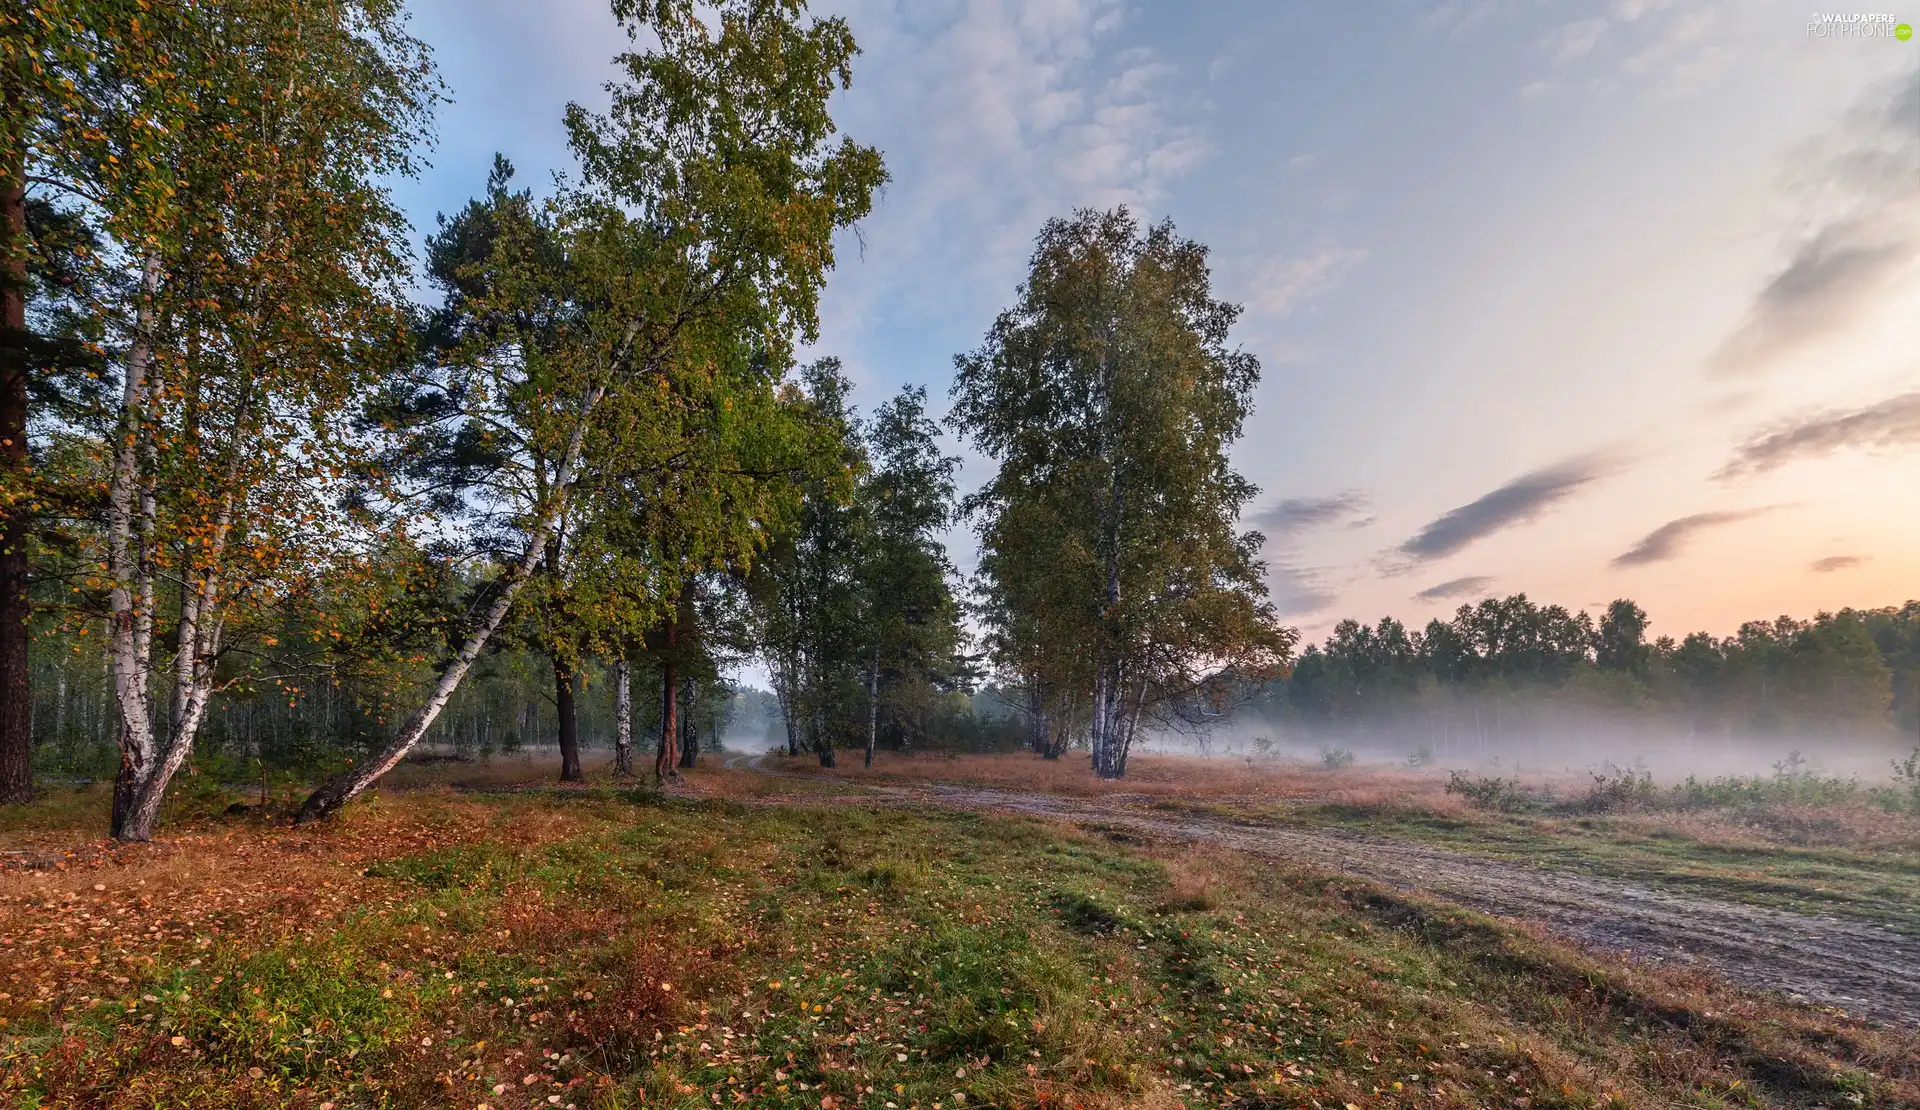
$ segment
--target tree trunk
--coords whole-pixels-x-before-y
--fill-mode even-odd
[[[1037,675],[1030,675],[1028,679],[1029,747],[1034,753],[1045,756],[1049,750],[1045,691],[1044,685]]]
[[[583,780],[577,733],[577,696],[581,678],[571,663],[556,656],[553,661],[558,738],[561,757],[561,781],[576,782]]]
[[[145,261],[133,339],[124,370],[122,407],[117,427],[108,495],[108,540],[110,633],[109,667],[120,720],[119,745],[121,757],[115,780],[110,831],[115,838],[123,836],[133,812],[140,786],[150,774],[155,755],[151,700],[152,550],[154,499],[144,483],[141,464],[147,440],[147,405],[154,389],[147,376],[151,368],[160,263],[152,254]]]
[[[0,803],[25,803],[31,800],[32,706],[28,656],[30,604],[28,590],[29,496],[16,496],[0,521]],[[4,487],[15,495],[25,494],[29,475],[27,446],[28,390],[25,301],[26,297],[25,143],[7,153],[6,180],[0,184],[0,257],[5,257],[4,277],[0,277],[0,467],[5,470]],[[9,98],[7,108],[10,115],[19,107]]]
[[[631,664],[623,657],[615,661],[613,672],[613,682],[615,689],[615,774],[624,777],[632,775],[631,749],[632,743]]]
[[[870,663],[868,683],[868,707],[864,765],[868,768],[872,767],[877,737],[877,698],[878,654],[877,649]]]
[[[376,758],[335,778],[313,792],[302,806],[296,821],[305,824],[328,817],[400,762],[428,730],[507,614],[544,553],[547,536],[556,528],[565,505],[565,496],[584,446],[590,414],[605,390],[598,387],[588,393],[557,472],[553,496],[536,523],[518,563],[509,569],[494,601],[454,658],[447,663],[429,696],[400,733]]]
[[[655,766],[655,781],[660,782],[670,778],[678,779],[677,724],[677,676],[672,654],[674,642],[674,629],[670,624],[667,631],[667,651],[662,655],[661,728]]]
[[[680,748],[678,765],[682,769],[692,769],[696,767],[700,744],[694,712],[697,689],[697,684],[691,676],[682,677],[680,703],[678,710],[680,721]]]

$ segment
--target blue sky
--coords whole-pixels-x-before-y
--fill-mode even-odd
[[[815,8],[846,16],[864,51],[836,114],[847,132],[884,150],[893,178],[870,221],[844,243],[822,309],[821,353],[843,357],[868,408],[907,382],[944,399],[954,354],[977,345],[995,313],[1010,302],[1040,223],[1077,207],[1126,203],[1212,247],[1216,293],[1247,307],[1236,341],[1262,359],[1265,374],[1236,464],[1264,490],[1246,518],[1269,533],[1272,594],[1289,621],[1316,636],[1342,615],[1422,621],[1491,590],[1589,608],[1628,595],[1650,608],[1657,632],[1729,631],[1742,619],[1920,596],[1920,41],[1809,36],[1807,8],[1772,2],[1480,0],[1374,3],[854,0]],[[609,57],[625,44],[601,0],[414,0],[415,32],[433,45],[450,90],[429,172],[397,190],[420,228],[479,190],[496,149],[535,184],[569,164],[558,119],[567,101],[600,104]],[[959,534],[955,560],[970,569],[971,547]]]

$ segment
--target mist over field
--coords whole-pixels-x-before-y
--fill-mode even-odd
[[[1485,729],[1474,731],[1471,718],[1449,722],[1419,719],[1373,724],[1358,728],[1320,730],[1264,723],[1250,714],[1240,714],[1204,732],[1159,730],[1142,736],[1141,752],[1227,760],[1281,760],[1321,767],[1330,751],[1350,752],[1358,765],[1443,768],[1492,773],[1562,775],[1645,769],[1663,786],[1692,775],[1700,778],[1770,776],[1781,772],[1859,778],[1863,784],[1891,780],[1891,765],[1920,745],[1920,738],[1906,739],[1884,731],[1850,734],[1815,731],[1760,737],[1705,734],[1682,721],[1633,719],[1628,721],[1564,712],[1525,716],[1516,722],[1511,708],[1495,732],[1498,704],[1478,706]]]

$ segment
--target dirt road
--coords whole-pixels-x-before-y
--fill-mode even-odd
[[[1120,799],[1093,799],[935,783],[924,787],[864,787],[890,802],[1025,814],[1101,825],[1156,838],[1214,844],[1365,878],[1398,889],[1420,891],[1484,912],[1540,922],[1556,932],[1608,950],[1629,950],[1633,956],[1704,966],[1746,986],[1779,990],[1801,999],[1912,1027],[1920,1027],[1920,941],[1862,923],[1677,895],[1618,880],[1498,861],[1400,840],[1331,829],[1303,829],[1162,812]]]

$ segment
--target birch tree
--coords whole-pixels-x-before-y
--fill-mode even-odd
[[[995,477],[966,501],[982,537],[984,574],[1001,579],[987,588],[1012,603],[1003,633],[1014,644],[1030,636],[1072,633],[1071,647],[1089,661],[1085,687],[1094,770],[1103,778],[1121,777],[1141,716],[1195,694],[1226,691],[1283,664],[1293,641],[1266,603],[1258,533],[1237,533],[1236,519],[1257,488],[1232,469],[1226,453],[1239,436],[1260,371],[1256,358],[1227,344],[1239,307],[1212,297],[1205,249],[1164,223],[1143,229],[1125,208],[1104,212],[1086,210],[1043,227],[1017,304],[999,315],[979,350],[957,357],[952,423],[1000,465]],[[1065,627],[1047,628],[1040,619],[1064,600]],[[1020,668],[1046,655],[1015,650],[1008,661]]]
[[[439,414],[452,442],[471,442],[495,473],[500,516],[519,538],[461,642],[398,734],[376,756],[316,790],[301,809],[302,822],[329,816],[398,763],[426,731],[532,578],[551,537],[580,498],[668,453],[651,435],[671,435],[674,424],[654,422],[675,397],[674,373],[702,373],[750,334],[767,367],[787,366],[793,341],[815,337],[817,292],[833,262],[833,233],[865,216],[884,173],[878,152],[836,135],[828,100],[849,82],[854,40],[840,19],[802,20],[800,5],[782,0],[736,0],[713,11],[675,0],[616,0],[613,11],[636,43],[649,34],[659,45],[621,54],[606,116],[570,105],[566,121],[580,176],[546,207],[561,253],[553,270],[510,241],[489,252],[473,278],[476,318],[510,323],[526,306],[560,297],[559,334],[550,350],[515,341],[491,345],[484,330],[462,357],[430,368],[414,399]],[[535,449],[555,464],[540,482],[523,461]]]
[[[396,308],[404,225],[379,182],[408,171],[433,98],[431,69],[422,46],[404,34],[398,5],[384,1],[247,3],[210,1],[191,5],[65,4],[59,80],[73,91],[64,110],[31,121],[28,179],[51,203],[90,222],[103,246],[94,264],[121,277],[96,286],[119,294],[90,303],[118,399],[78,418],[97,446],[105,513],[100,582],[109,599],[109,666],[118,712],[121,759],[114,797],[112,832],[126,840],[150,837],[168,782],[188,756],[235,648],[266,640],[302,577],[325,572],[353,531],[329,489],[353,445],[334,418],[371,379],[402,320]]]

